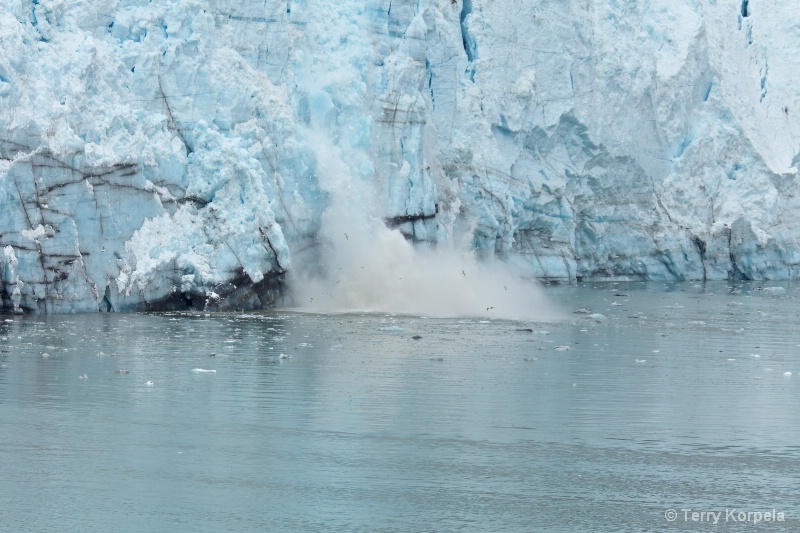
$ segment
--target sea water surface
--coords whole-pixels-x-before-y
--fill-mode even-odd
[[[547,288],[547,294],[569,317],[555,324],[482,319],[439,319],[369,314],[320,315],[283,312],[214,314],[192,313],[120,315],[0,316],[0,531],[104,532],[399,531],[800,531],[800,289],[781,284],[588,284]]]

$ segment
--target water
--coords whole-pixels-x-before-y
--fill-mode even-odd
[[[738,530],[795,531],[799,530],[800,386],[799,289],[759,290],[763,284],[720,285],[600,284],[550,288],[545,292],[570,318],[557,323],[405,317],[382,314],[315,315],[284,312],[217,315],[190,314],[0,317],[0,531],[583,531]],[[726,510],[783,513],[784,523],[733,523]],[[722,511],[718,525],[691,521],[693,511]],[[679,513],[672,523],[664,517],[669,508]],[[590,307],[592,314],[571,312]]]

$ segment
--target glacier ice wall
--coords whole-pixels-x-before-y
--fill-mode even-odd
[[[800,103],[796,89],[800,60],[800,12],[778,0],[621,0],[617,2],[524,0],[272,0],[262,1],[10,0],[0,5],[0,292],[3,309],[43,312],[177,308],[258,308],[275,303],[288,276],[325,270],[326,258],[348,230],[377,219],[414,241],[440,245],[465,242],[482,256],[499,256],[527,275],[555,279],[789,279],[798,278],[800,210],[796,193]]]

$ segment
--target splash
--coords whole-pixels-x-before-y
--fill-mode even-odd
[[[425,248],[412,246],[398,231],[377,228],[363,240],[351,236],[336,243],[329,273],[326,279],[308,280],[298,286],[296,292],[297,301],[307,310],[321,312],[343,312],[347,311],[382,312],[445,318],[454,317],[479,317],[524,320],[552,320],[558,315],[535,282],[518,277],[504,264],[497,260],[479,261],[470,253],[449,248]]]

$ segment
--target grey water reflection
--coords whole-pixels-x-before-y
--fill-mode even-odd
[[[797,531],[800,512],[796,466],[800,453],[800,334],[797,330],[799,292],[792,287],[751,284],[595,284],[547,289],[571,319],[549,324],[467,319],[444,320],[381,315],[223,314],[100,315],[48,317],[0,317],[0,511],[8,531],[453,531],[539,531],[702,530],[712,526],[664,518],[668,509],[780,511],[785,521],[766,524],[719,523],[715,528],[768,527],[770,531]]]

